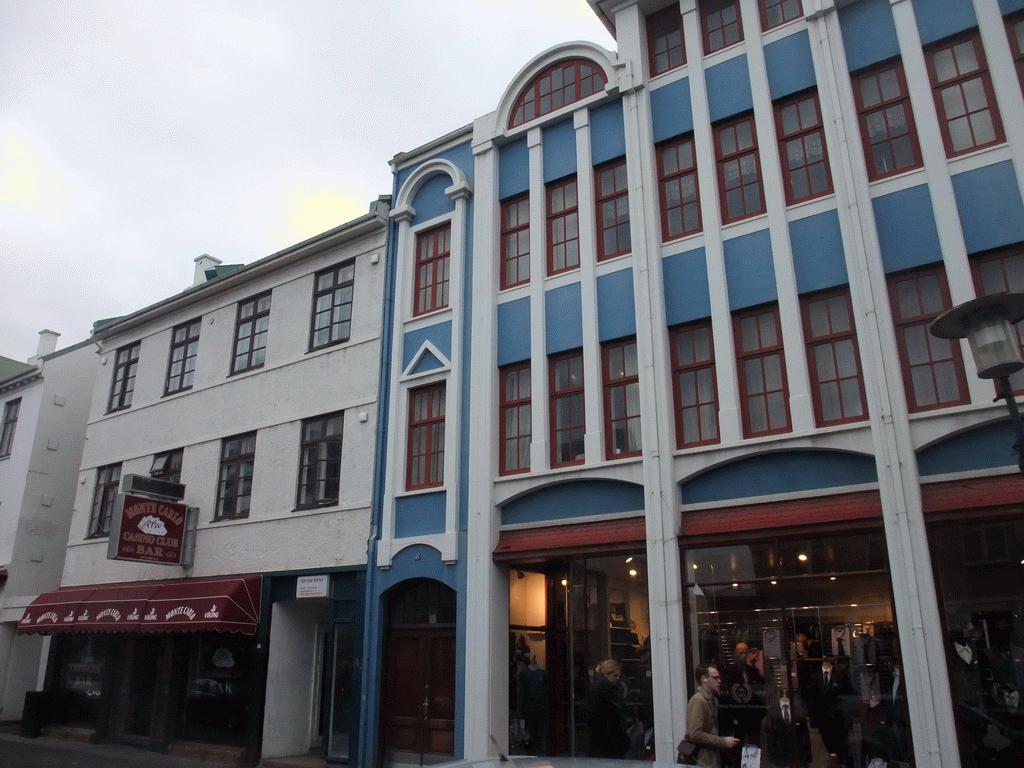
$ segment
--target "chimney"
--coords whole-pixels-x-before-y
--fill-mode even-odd
[[[203,254],[193,260],[196,265],[194,275],[193,287],[201,284],[207,282],[206,270],[222,264],[222,261],[207,254]]]
[[[51,330],[46,329],[39,331],[39,340],[37,346],[36,354],[27,361],[32,365],[37,365],[42,357],[56,351],[57,341],[60,334]]]

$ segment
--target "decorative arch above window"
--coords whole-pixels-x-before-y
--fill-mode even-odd
[[[509,119],[509,129],[513,128],[585,98],[604,89],[607,79],[603,71],[595,62],[582,58],[572,58],[559,61],[549,66],[537,74],[523,89],[516,100]]]

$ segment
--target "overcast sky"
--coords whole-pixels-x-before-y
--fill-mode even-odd
[[[0,355],[23,361],[35,353],[41,328],[60,332],[59,349],[86,339],[95,320],[124,315],[179,292],[191,284],[195,257],[207,253],[227,263],[249,263],[366,213],[372,200],[391,191],[390,158],[463,126],[494,109],[506,85],[533,56],[558,43],[585,39],[613,49],[613,40],[584,0],[182,0],[0,0]]]

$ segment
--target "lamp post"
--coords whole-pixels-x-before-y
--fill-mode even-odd
[[[1005,400],[1016,436],[1013,449],[1017,456],[1019,470],[1024,474],[1024,427],[1009,379],[1010,375],[1024,368],[1024,361],[1013,325],[1024,318],[1024,293],[1001,293],[975,299],[955,307],[936,318],[930,326],[930,333],[938,338],[951,339],[967,338],[975,361],[979,377],[996,380],[996,400]]]

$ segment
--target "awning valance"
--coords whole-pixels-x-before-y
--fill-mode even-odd
[[[64,588],[40,595],[27,607],[19,625],[20,633],[101,632],[147,632],[151,633],[216,631],[255,634],[260,615],[262,577],[258,575]]]
[[[505,530],[500,533],[498,544],[493,553],[493,559],[501,563],[516,560],[587,555],[594,556],[634,550],[644,545],[646,534],[644,518],[639,517],[572,524]]]

